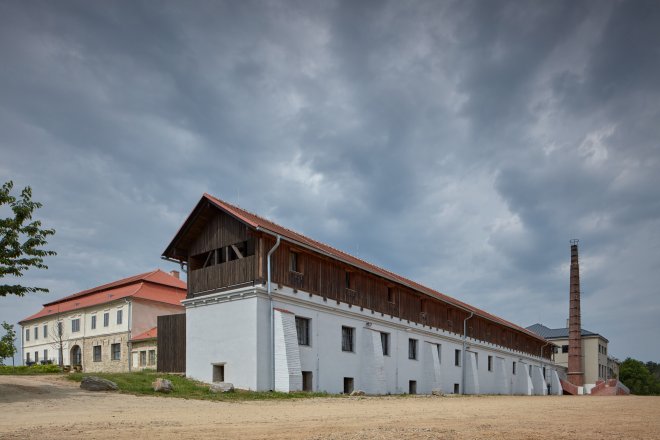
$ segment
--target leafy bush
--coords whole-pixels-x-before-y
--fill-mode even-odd
[[[30,366],[0,366],[0,375],[27,375],[48,374],[52,374],[61,373],[61,370],[58,365],[48,364],[46,365],[37,364]]]

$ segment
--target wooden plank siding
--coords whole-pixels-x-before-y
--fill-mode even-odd
[[[272,281],[274,285],[285,286],[323,297],[326,301],[333,301],[399,318],[403,321],[416,323],[433,328],[446,330],[462,335],[464,319],[468,317],[469,313],[437,298],[433,298],[402,285],[313,251],[282,240],[272,259]],[[191,256],[251,238],[255,239],[255,255],[195,270],[190,270],[188,276],[189,296],[207,291],[217,290],[231,286],[249,283],[256,285],[266,283],[267,252],[276,244],[272,236],[251,230],[244,224],[225,213],[218,211],[218,215],[203,228],[201,233],[193,242],[187,253]],[[538,356],[544,343],[520,331],[475,315],[468,322],[468,336],[492,343]],[[291,253],[297,253],[297,271],[290,270]],[[545,347],[544,356],[550,358],[550,347]],[[388,290],[394,300],[388,301]],[[350,273],[348,288],[346,273]]]
[[[162,372],[181,373],[185,372],[186,364],[186,314],[175,314],[173,315],[157,316],[157,345],[158,349],[157,364],[157,371]]]

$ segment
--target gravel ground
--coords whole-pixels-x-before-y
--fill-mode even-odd
[[[115,393],[94,393],[80,390],[77,384],[58,376],[0,376],[0,439],[35,438],[41,439],[82,438],[87,439],[191,439],[195,438],[242,439],[406,439],[660,439],[660,397],[623,396],[615,397],[579,396],[522,397],[506,396],[439,397],[423,396],[391,397],[358,397],[347,399],[324,398],[230,403],[126,395]]]

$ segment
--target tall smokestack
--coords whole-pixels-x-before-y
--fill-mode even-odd
[[[568,364],[568,381],[577,386],[584,386],[584,378],[582,364],[581,320],[580,305],[580,284],[578,254],[578,239],[570,239],[571,247],[570,286],[569,325],[569,341]]]

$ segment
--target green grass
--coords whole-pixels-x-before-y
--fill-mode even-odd
[[[98,376],[115,382],[119,388],[120,392],[135,395],[145,395],[219,401],[238,401],[284,399],[320,397],[333,397],[337,395],[323,393],[301,392],[286,393],[278,392],[260,392],[240,390],[226,393],[210,393],[209,385],[177,375],[162,374],[151,371],[142,371],[129,373],[72,373],[67,375],[68,379],[79,382],[86,376]],[[157,378],[169,379],[173,385],[173,392],[165,394],[153,391],[152,383]]]
[[[29,367],[27,366],[4,366],[0,365],[0,375],[28,375],[51,374],[57,374],[62,372],[58,365],[34,365]]]

